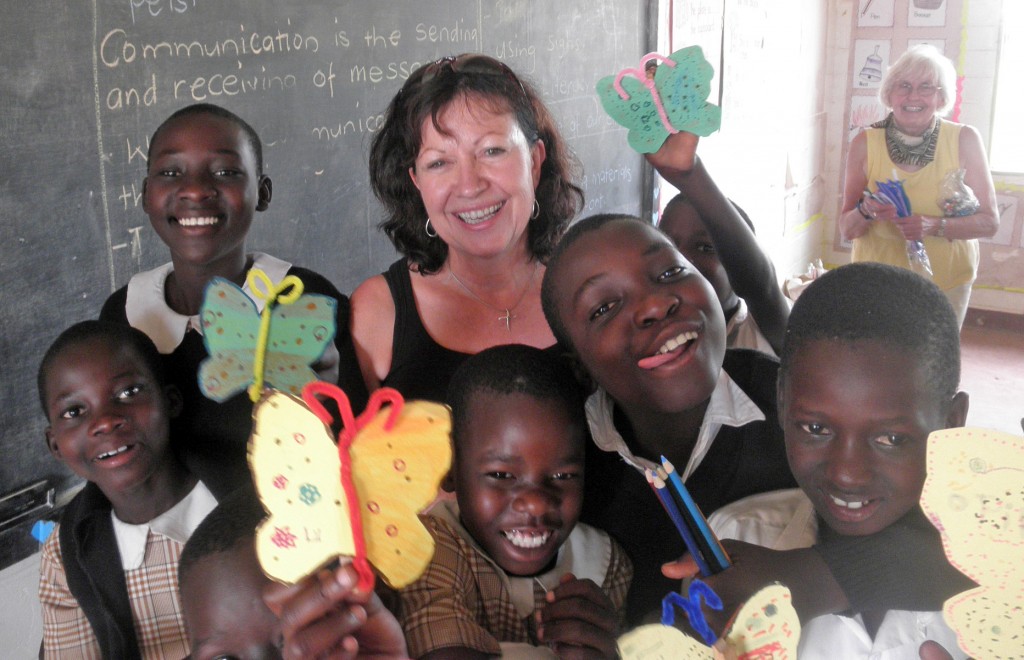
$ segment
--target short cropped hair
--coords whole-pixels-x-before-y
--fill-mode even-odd
[[[420,273],[435,273],[447,259],[448,247],[441,239],[427,237],[424,228],[427,214],[420,194],[409,175],[422,144],[421,128],[428,117],[440,132],[438,115],[457,99],[479,101],[494,112],[511,112],[530,144],[543,140],[546,152],[535,194],[540,214],[529,221],[527,232],[528,249],[533,257],[543,262],[567,226],[584,205],[583,191],[574,181],[579,167],[551,114],[531,85],[498,60],[482,55],[465,54],[444,58],[415,70],[387,107],[382,126],[372,139],[369,161],[371,187],[385,209],[386,217],[379,225],[395,246]]]
[[[456,371],[449,384],[447,400],[452,410],[452,434],[456,455],[459,450],[459,438],[464,435],[470,423],[469,405],[473,397],[481,393],[504,395],[520,394],[562,404],[575,424],[586,430],[584,406],[587,392],[576,377],[569,361],[553,352],[524,345],[512,344],[488,348],[468,358]]]
[[[958,321],[949,301],[935,284],[909,270],[879,263],[859,262],[840,267],[819,277],[798,298],[790,315],[781,356],[780,380],[786,377],[796,355],[810,342],[825,340],[845,342],[876,341],[913,357],[924,373],[934,395],[949,403],[957,392],[960,376],[960,349]]]
[[[691,203],[689,198],[684,192],[679,192],[667,203],[659,220],[659,226],[665,214],[669,212],[669,209],[675,205],[682,203]],[[733,206],[734,209],[752,232],[756,235],[756,229],[748,214],[737,204],[733,200],[729,199],[729,203]],[[703,217],[701,217],[702,224],[704,222]]]
[[[147,150],[147,163],[149,162],[153,145],[164,128],[170,123],[182,117],[203,114],[207,114],[228,120],[242,129],[255,157],[258,175],[262,175],[264,165],[261,139],[256,131],[250,124],[234,113],[220,106],[209,103],[198,103],[181,108],[172,114],[159,125],[150,138]]]
[[[888,68],[881,82],[878,98],[886,108],[893,108],[892,95],[896,87],[901,81],[914,78],[934,76],[937,81],[939,98],[936,108],[937,115],[945,115],[952,109],[956,95],[957,76],[953,63],[934,46],[927,44],[920,44],[909,49]]]
[[[41,361],[37,375],[37,385],[40,402],[44,412],[48,416],[46,392],[50,367],[59,355],[73,345],[97,339],[102,339],[113,345],[129,346],[144,363],[157,384],[162,387],[168,384],[162,357],[152,340],[143,332],[130,326],[106,321],[86,320],[75,324],[63,331],[49,347]]]
[[[194,565],[204,558],[229,551],[243,542],[254,542],[255,530],[265,516],[265,512],[255,491],[251,486],[243,486],[223,497],[216,506],[196,528],[182,550],[178,567],[179,584],[184,584],[188,573]]]
[[[550,328],[558,343],[568,349],[575,351],[559,314],[561,303],[554,299],[554,277],[559,268],[564,254],[581,236],[599,229],[610,222],[623,220],[641,223],[650,226],[651,225],[638,217],[629,214],[603,213],[586,217],[571,225],[548,259],[547,266],[542,282],[541,301],[544,314]],[[656,231],[663,232],[655,226]]]

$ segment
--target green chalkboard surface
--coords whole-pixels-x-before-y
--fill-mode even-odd
[[[274,199],[269,212],[258,214],[248,245],[325,274],[345,293],[395,259],[394,250],[377,228],[381,212],[369,189],[366,167],[367,148],[387,103],[413,69],[441,56],[476,50],[499,58],[537,85],[583,165],[587,211],[647,212],[650,182],[642,160],[627,148],[624,132],[605,116],[593,91],[596,79],[635,63],[654,43],[651,0],[33,0],[8,6],[0,31],[0,377],[0,495],[46,478],[62,492],[75,482],[47,453],[43,438],[44,421],[36,398],[35,371],[46,345],[67,325],[97,315],[105,298],[133,275],[170,259],[140,207],[148,135],[173,110],[197,101],[215,102],[237,112],[255,127],[265,143],[265,169],[274,181]]]

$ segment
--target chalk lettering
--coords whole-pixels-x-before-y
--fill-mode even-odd
[[[548,36],[548,42],[547,51],[560,53],[579,52],[583,52],[583,43],[581,39],[566,33],[558,36]]]
[[[119,110],[129,107],[154,106],[157,102],[157,96],[156,77],[153,73],[151,76],[151,84],[140,92],[139,89],[130,87],[128,88],[114,87],[108,93],[106,97],[106,107],[110,110]]]
[[[355,83],[363,82],[378,83],[384,80],[405,80],[417,68],[421,66],[420,62],[401,61],[388,63],[383,67],[376,65],[367,66],[361,65],[353,65],[350,70],[350,82]]]
[[[266,73],[266,67],[261,67],[261,75],[214,74],[208,77],[199,76],[191,80],[181,79],[175,81],[173,85],[173,95],[175,99],[189,98],[195,101],[203,101],[209,97],[232,96],[259,91],[279,91],[294,90],[297,86],[297,77],[292,74],[279,75]]]
[[[376,114],[365,118],[360,118],[339,123],[336,127],[320,126],[322,127],[314,127],[311,131],[312,135],[319,141],[330,141],[339,139],[351,133],[356,134],[369,133],[373,133],[379,130],[384,122],[384,114]]]
[[[322,68],[317,70],[313,77],[313,84],[320,89],[326,86],[329,88],[329,97],[334,99],[334,80],[336,76],[333,72],[333,62],[330,62],[327,73],[324,73]]]
[[[416,41],[421,42],[427,41],[433,43],[454,43],[475,42],[478,38],[478,30],[474,27],[467,27],[463,25],[463,19],[458,19],[450,26],[429,25],[422,23],[418,23],[415,28],[416,36]]]
[[[131,183],[130,187],[122,184],[121,188],[122,192],[118,197],[118,201],[122,202],[124,210],[127,211],[130,207],[135,208],[139,206],[142,195],[141,191],[137,191],[135,183]]]
[[[246,33],[245,26],[239,26],[244,35],[240,38],[231,37],[218,41],[203,41],[195,40],[187,42],[165,41],[150,43],[137,43],[131,40],[123,29],[115,28],[105,35],[100,44],[100,59],[107,68],[114,68],[122,64],[131,64],[138,59],[181,58],[235,58],[245,55],[257,55],[298,51],[319,52],[319,41],[316,36],[280,31],[273,35],[256,32]]]
[[[393,30],[389,36],[377,35],[376,26],[371,26],[364,36],[368,47],[372,47],[381,46],[385,48],[398,46],[401,34],[399,30]]]
[[[146,158],[146,148],[141,145],[132,145],[131,139],[126,137],[127,163],[130,164],[137,156],[141,161],[145,162]],[[147,141],[147,147],[148,145],[148,139]]]
[[[130,0],[131,15],[133,25],[136,21],[136,8],[144,10],[146,12],[140,12],[143,16],[147,14],[151,17],[158,17],[167,9],[169,14],[176,14],[185,13],[187,10],[196,6],[196,0]]]

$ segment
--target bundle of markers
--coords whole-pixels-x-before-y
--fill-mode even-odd
[[[645,475],[680,534],[689,552],[693,556],[702,576],[709,576],[720,572],[730,565],[729,557],[711,530],[704,516],[693,500],[671,462],[661,456],[661,466],[653,470],[647,468]]]
[[[896,209],[898,217],[907,217],[911,215],[911,204],[905,192],[902,181],[895,179],[884,181],[876,181],[877,193],[868,193],[872,199],[880,203],[893,205]],[[907,240],[906,245],[908,259],[913,270],[923,275],[932,276],[932,271],[929,259],[922,240]]]

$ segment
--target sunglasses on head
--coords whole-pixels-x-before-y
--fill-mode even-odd
[[[522,82],[512,69],[499,60],[485,55],[474,53],[466,53],[460,55],[442,57],[425,66],[423,75],[420,80],[421,84],[425,84],[445,73],[480,75],[502,76],[514,82],[522,92],[525,98],[530,99]]]

